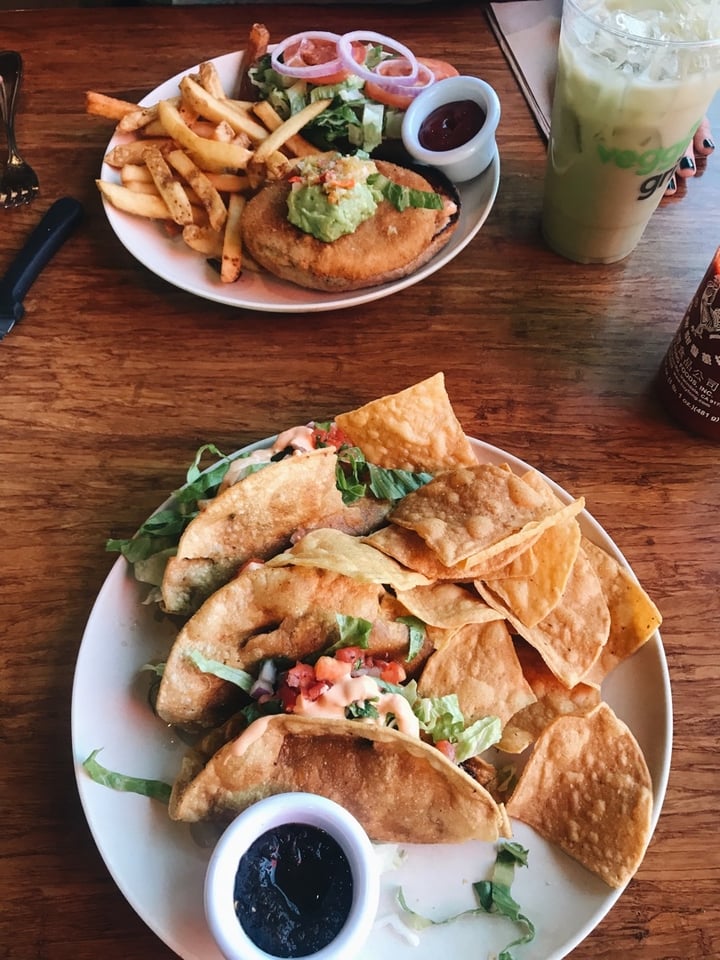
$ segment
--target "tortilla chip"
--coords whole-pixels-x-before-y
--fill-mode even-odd
[[[336,424],[363,452],[367,461],[382,467],[433,473],[458,465],[469,465],[478,462],[474,451],[455,414],[446,391],[443,373],[440,372],[400,392],[374,400],[358,409],[335,416]]]
[[[421,696],[438,697],[456,692],[460,708],[468,724],[487,716],[498,716],[503,725],[520,709],[535,700],[535,695],[524,677],[508,630],[503,619],[492,622],[466,625],[456,632],[443,647],[432,654],[422,672],[418,685],[418,691]]]
[[[562,596],[579,550],[581,541],[581,529],[576,519],[572,517],[561,523],[557,523],[545,530],[532,546],[491,578],[482,578],[487,586],[513,613],[527,627],[534,627],[550,613]],[[529,566],[534,568],[531,574],[523,575],[523,571]],[[533,558],[527,561],[528,554]]]
[[[411,589],[416,586],[427,585],[429,581],[420,573],[406,569],[394,560],[361,540],[334,529],[317,529],[307,534],[287,551],[272,558],[267,565],[271,567],[294,565],[320,568],[334,571],[363,582],[387,584],[400,589]]]
[[[525,677],[537,699],[514,714],[504,727],[498,749],[508,753],[519,754],[535,741],[549,724],[559,716],[571,714],[581,716],[591,711],[600,701],[600,693],[597,687],[584,683],[580,683],[569,689],[551,672],[535,649],[524,641],[517,639],[514,645]]]
[[[188,525],[179,542],[176,556],[168,561],[162,585],[163,605],[168,612],[187,614],[194,612],[209,595],[225,583],[250,559],[267,559],[287,546],[297,528],[319,526],[324,517],[339,514],[343,509],[342,497],[336,485],[335,473],[337,458],[333,448],[323,448],[304,454],[286,457],[250,474],[208,502],[207,506]]]
[[[415,531],[446,567],[461,563],[468,568],[517,544],[521,544],[556,523],[577,515],[584,506],[582,497],[567,506],[555,506],[507,467],[490,464],[477,464],[472,467],[461,467],[446,471],[399,502],[390,515],[391,522]]]
[[[422,573],[428,580],[437,581],[469,582],[491,576],[506,567],[513,560],[526,553],[536,540],[539,534],[513,546],[468,568],[462,565],[449,567],[444,565],[418,534],[412,530],[393,524],[389,524],[366,536],[364,540],[375,548],[392,557],[408,568]],[[522,569],[528,573],[532,573],[532,563],[538,561],[530,559]]]
[[[583,681],[598,658],[609,636],[610,614],[599,580],[582,547],[579,551],[561,599],[547,616],[532,628],[526,627],[502,601],[481,581],[476,582],[477,590],[485,600],[508,619],[516,632],[538,650],[550,670],[569,688]]]
[[[506,828],[504,814],[487,791],[435,748],[389,727],[336,719],[327,720],[284,714],[258,719],[241,736],[222,747],[201,770],[192,753],[173,788],[169,811],[174,820],[195,821],[209,819],[227,820],[261,798],[282,792],[305,791],[325,796],[343,805],[360,821],[373,841],[412,843],[458,843],[473,839],[495,841]]]
[[[540,737],[507,805],[508,814],[528,824],[549,842],[556,844],[612,887],[620,888],[628,882],[639,866],[650,838],[653,805],[652,782],[643,754],[632,733],[606,703],[601,703],[584,717],[564,716],[555,720]]]
[[[626,659],[647,642],[663,621],[660,612],[630,571],[603,549],[584,538],[583,547],[599,578],[610,611],[610,629],[608,641],[586,679],[598,685],[621,662]]]
[[[324,611],[333,618],[337,612],[373,621],[378,618],[383,588],[377,584],[365,583],[328,571],[305,567],[263,567],[245,570],[229,583],[213,594],[183,627],[174,641],[162,676],[156,706],[159,716],[167,722],[183,727],[212,726],[225,719],[237,706],[243,695],[238,687],[213,675],[201,672],[187,656],[194,652],[232,667],[250,671],[268,654],[270,640],[266,638],[262,648],[248,642],[253,635],[276,628],[287,618],[298,619],[313,611],[320,619]],[[298,631],[294,648],[286,647],[285,656],[303,657],[324,648],[325,634],[310,631]]]
[[[491,607],[474,591],[453,583],[440,582],[403,591],[398,590],[396,594],[398,599],[408,612],[428,625],[442,628],[446,630],[456,630],[470,623],[481,623],[501,619],[501,615]]]

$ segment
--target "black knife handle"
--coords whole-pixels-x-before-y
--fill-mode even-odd
[[[0,284],[0,302],[8,300],[16,303],[21,302],[32,284],[44,267],[61,246],[82,217],[83,208],[79,201],[70,197],[63,197],[54,202],[27,239],[21,250],[12,262]]]

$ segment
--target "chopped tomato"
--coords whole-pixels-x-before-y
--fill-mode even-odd
[[[286,676],[285,681],[290,688],[294,689],[303,690],[316,681],[315,672],[313,666],[299,662],[289,669]]]
[[[350,674],[352,667],[352,663],[328,656],[320,656],[315,665],[315,676],[318,681],[326,681],[330,683],[335,683],[340,681]]]
[[[355,646],[349,646],[340,648],[336,651],[335,656],[339,661],[350,663],[354,663],[358,661],[364,663],[365,659],[365,652],[362,648]]]
[[[277,696],[280,701],[285,712],[292,712],[294,708],[298,695],[298,691],[290,688],[287,683],[282,682],[277,690]]]
[[[317,681],[314,683],[309,685],[306,689],[302,691],[302,696],[307,700],[314,702],[324,693],[329,689],[330,685],[328,682],[322,681]]]
[[[396,89],[391,91],[381,84],[366,80],[364,87],[364,92],[366,96],[380,103],[403,110],[407,109],[414,99],[412,95],[400,92]],[[418,57],[417,60],[431,71],[436,81],[458,75],[458,70],[451,64],[445,61],[429,58]],[[403,76],[409,73],[408,62],[398,57],[396,64],[390,59],[384,69],[384,77]]]
[[[290,68],[294,66],[303,67],[315,66],[337,60],[338,54],[336,44],[329,40],[319,39],[305,39],[299,43],[285,50],[282,56],[283,63]],[[314,85],[332,85],[343,82],[350,75],[350,71],[343,69],[329,74],[311,78],[307,80]],[[366,55],[366,49],[362,43],[357,42],[352,44],[353,57],[357,63],[363,63]]]
[[[292,712],[298,696],[300,695],[313,702],[330,687],[330,683],[326,680],[319,679],[316,675],[315,669],[312,665],[299,662],[288,670],[278,688],[277,694],[286,712]]]
[[[455,746],[450,740],[440,740],[435,743],[435,747],[449,759],[455,762]]]
[[[333,423],[328,430],[322,429],[316,427],[313,432],[313,438],[316,446],[334,446],[338,451],[341,447],[352,445],[352,441],[337,425]]]
[[[406,678],[406,671],[398,661],[391,661],[378,664],[381,668],[380,678],[387,683],[394,684],[401,684]]]

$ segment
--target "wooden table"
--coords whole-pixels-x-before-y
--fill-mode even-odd
[[[210,440],[228,450],[313,417],[325,418],[444,369],[450,396],[468,433],[521,456],[588,501],[588,508],[609,531],[664,614],[663,635],[675,700],[674,762],[660,824],[639,872],[616,906],[572,956],[578,960],[695,960],[720,956],[720,866],[715,821],[720,794],[718,753],[720,580],[717,559],[720,448],[675,426],[657,403],[650,383],[718,242],[720,159],[714,159],[678,199],[662,203],[634,255],[618,265],[585,267],[565,262],[544,248],[537,229],[545,151],[526,105],[477,4],[416,8],[268,6],[50,10],[3,13],[1,45],[24,53],[25,77],[17,134],[43,189],[33,206],[0,213],[0,272],[54,198],[68,193],[85,204],[85,221],[30,290],[25,317],[0,346],[2,503],[2,868],[0,872],[0,955],[6,960],[158,960],[173,955],[138,918],[115,886],[94,845],[77,797],[70,744],[70,705],[74,665],[88,614],[115,557],[103,551],[106,537],[128,535],[178,484],[199,443]],[[107,223],[94,183],[111,129],[83,112],[86,89],[133,99],[193,63],[242,46],[250,23],[268,21],[274,38],[314,25],[341,32],[361,24],[400,37],[416,51],[442,54],[466,72],[482,74],[498,89],[504,110],[498,138],[503,170],[496,206],[478,237],[443,270],[399,294],[358,307],[309,315],[243,311],[195,298],[154,276],[121,246]],[[718,107],[711,116],[720,135]]]

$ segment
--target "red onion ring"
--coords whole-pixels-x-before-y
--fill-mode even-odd
[[[321,64],[289,67],[279,60],[282,53],[294,44],[300,45],[307,40],[325,40],[334,43],[339,51],[340,35],[327,31],[306,31],[286,38],[275,46],[271,54],[271,66],[277,73],[299,79],[311,79],[331,75],[347,68],[340,56]]]
[[[382,34],[369,31],[356,30],[345,34],[340,37],[337,45],[339,57],[344,68],[351,71],[366,81],[386,83],[376,70],[371,70],[363,64],[356,63],[352,55],[352,43],[369,41],[400,53],[410,66],[410,73],[404,76],[393,78],[392,82],[401,86],[412,85],[416,82],[419,71],[419,64],[416,57],[409,48],[393,39]]]

